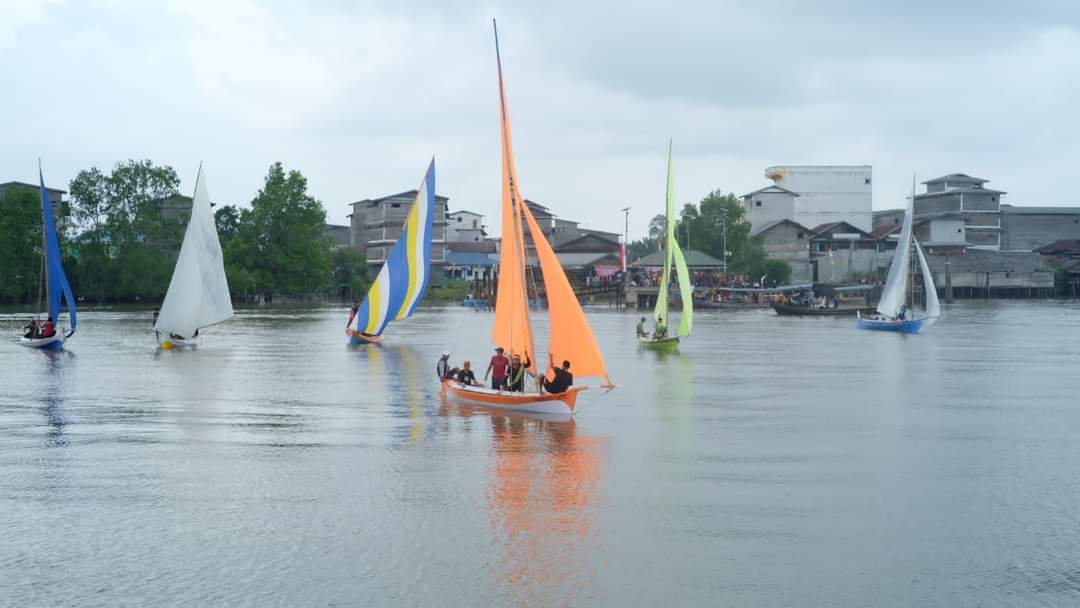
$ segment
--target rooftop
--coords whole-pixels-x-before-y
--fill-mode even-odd
[[[809,228],[793,220],[784,218],[786,219],[773,220],[760,225],[752,230],[751,235],[756,236],[764,233],[779,225],[788,224],[792,225],[798,229],[804,230],[808,232],[812,232]]]
[[[1080,214],[1080,207],[1050,206],[1016,206],[1009,204],[1003,204],[999,207],[1003,213],[1014,214],[1063,215],[1073,215]]]
[[[40,187],[38,183],[30,183],[18,181],[8,181],[10,182],[0,183],[0,189],[6,189],[10,187],[19,187],[30,188],[36,190]],[[65,194],[67,193],[67,191],[46,186],[46,190],[50,192]]]
[[[748,198],[756,194],[765,193],[783,193],[790,194],[797,197],[801,195],[792,191],[774,184],[754,191],[741,196],[741,198]]]
[[[1074,253],[1080,253],[1080,239],[1062,239],[1041,247],[1036,250],[1038,253],[1045,254]]]
[[[359,204],[368,203],[374,203],[376,204],[397,199],[407,199],[414,200],[418,193],[418,189],[413,189],[406,191],[381,197],[356,201],[349,204],[354,206]],[[434,199],[444,201],[449,201],[448,197],[436,194]]]
[[[1006,192],[992,189],[975,186],[969,186],[967,187],[950,187],[945,190],[937,192],[927,192],[916,194],[916,200],[933,197],[948,196],[958,193],[989,194],[1006,194]]]
[[[960,184],[964,183],[971,184],[981,184],[986,183],[990,180],[970,176],[962,173],[954,173],[922,182],[925,185],[944,183],[956,183]]]
[[[718,268],[723,266],[722,261],[703,252],[692,250],[688,250],[684,252],[684,257],[688,267],[705,267]],[[662,250],[651,253],[635,262],[634,266],[657,267],[662,267],[664,264],[664,253]]]
[[[1051,270],[1042,257],[1038,253],[1030,252],[1006,252],[976,249],[968,249],[964,254],[947,256],[951,266],[951,273],[995,273],[1006,272],[1013,273],[1050,272]],[[932,271],[944,273],[945,269],[945,256],[930,254],[927,258]]]

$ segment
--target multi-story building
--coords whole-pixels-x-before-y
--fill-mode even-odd
[[[784,217],[775,214],[770,217],[762,216],[762,221],[771,221],[781,219],[791,219],[805,226],[816,226],[828,223],[846,222],[863,231],[869,231],[872,227],[872,167],[868,165],[848,166],[824,165],[785,165],[767,167],[765,176],[774,181],[774,186],[798,195],[790,198],[792,214]],[[758,192],[765,194],[771,189],[767,188]],[[781,191],[771,193],[782,195]],[[754,211],[758,207],[754,201]],[[753,223],[753,216],[748,214]]]
[[[812,230],[790,219],[780,219],[752,226],[752,235],[760,239],[768,256],[775,259],[780,259],[788,262],[792,270],[791,279],[792,283],[803,283],[810,282],[813,278],[810,261],[810,240],[813,235]]]
[[[364,199],[350,204],[353,210],[350,215],[351,239],[352,246],[363,251],[369,264],[377,266],[383,263],[397,239],[410,209],[418,193],[416,189],[378,198]],[[446,210],[448,197],[436,195],[433,219],[431,284],[438,285],[442,282],[446,257]]]
[[[795,219],[795,199],[799,194],[779,186],[773,185],[755,191],[742,196],[747,218],[751,225],[753,231],[760,231],[781,221],[786,220],[798,223]]]
[[[63,198],[67,191],[46,187],[46,191],[56,219],[61,222],[66,218],[67,214],[65,207]],[[0,199],[10,190],[27,190],[37,193],[40,185],[17,181],[12,181],[4,183],[0,183]]]
[[[915,236],[930,249],[937,250],[970,248],[996,250],[1001,248],[1001,224],[1000,201],[1005,192],[986,188],[987,180],[960,173],[956,173],[923,182],[927,191],[914,197],[914,221],[929,220],[915,229]]]

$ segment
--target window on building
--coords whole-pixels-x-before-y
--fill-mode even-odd
[[[390,205],[394,208],[400,208],[401,204],[399,203],[393,203]]]
[[[871,184],[871,179],[870,177],[866,177],[864,181],[865,184]]]
[[[762,202],[759,200],[757,201],[755,201],[755,206],[760,207],[762,206]]]
[[[457,222],[460,223],[463,221],[463,218],[460,216],[457,217]]]
[[[472,222],[472,226],[475,230],[478,226],[478,220],[475,220],[475,218]]]
[[[804,233],[800,231],[800,232],[797,233],[797,239],[803,239],[804,237]]]

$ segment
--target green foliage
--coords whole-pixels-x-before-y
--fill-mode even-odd
[[[270,166],[263,187],[252,202],[252,208],[241,210],[236,225],[236,234],[230,238],[224,252],[229,279],[236,277],[238,285],[231,288],[234,294],[239,291],[259,293],[271,297],[276,294],[302,294],[324,290],[331,280],[330,243],[324,232],[325,211],[319,201],[307,194],[307,180],[296,170],[286,173],[280,162]],[[224,212],[219,219],[227,225],[233,212]]]
[[[440,287],[429,290],[428,295],[429,299],[439,301],[459,301],[464,299],[471,290],[473,286],[471,282],[461,279],[449,279]]]
[[[38,298],[41,267],[42,228],[40,195],[36,189],[9,189],[0,201],[0,301],[24,303],[33,302]]]
[[[358,297],[366,292],[370,284],[367,261],[363,253],[355,249],[343,247],[335,250],[332,255],[332,271],[333,283],[332,288],[336,290],[342,285],[348,285],[353,294]]]
[[[790,265],[787,261],[779,259],[769,259],[764,263],[765,285],[770,286],[787,285],[790,281],[792,270]]]
[[[148,160],[129,160],[116,165],[108,176],[97,168],[81,171],[70,184],[73,221],[82,232],[77,238],[78,263],[69,268],[68,273],[78,296],[95,300],[136,300],[161,298],[167,288],[183,231],[184,218],[162,216],[162,201],[177,194],[180,182],[175,170],[166,166],[157,166]]]

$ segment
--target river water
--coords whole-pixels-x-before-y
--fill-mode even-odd
[[[572,421],[537,420],[467,411],[440,402],[433,369],[443,348],[487,365],[491,314],[455,308],[429,308],[392,328],[383,347],[349,348],[344,345],[345,309],[240,310],[233,320],[205,331],[196,352],[157,352],[147,311],[87,311],[67,351],[54,355],[0,343],[0,604],[23,606],[224,605],[338,606],[383,605],[1077,606],[1080,602],[1080,310],[1077,304],[970,302],[947,307],[943,321],[916,337],[857,331],[852,320],[777,318],[769,311],[700,313],[694,334],[675,356],[637,350],[633,335],[635,312],[588,310],[618,390],[592,402]],[[12,337],[21,323],[3,314],[0,328]]]

